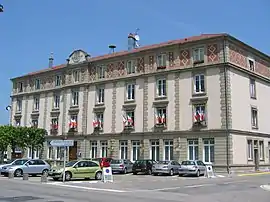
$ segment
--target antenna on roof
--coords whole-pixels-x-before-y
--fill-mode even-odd
[[[53,56],[53,52],[51,52],[49,59],[49,68],[52,68],[53,66],[53,60],[54,60]]]
[[[140,47],[139,43],[137,43],[141,40],[140,39],[138,32],[140,30],[138,27],[134,33],[130,33],[128,36],[128,50],[132,50]]]
[[[2,4],[0,4],[0,12],[4,12],[4,8]]]
[[[116,45],[110,44],[112,45],[109,45],[110,52],[108,53],[114,53],[115,51]]]

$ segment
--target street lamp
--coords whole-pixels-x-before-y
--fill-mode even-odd
[[[2,4],[0,4],[0,12],[4,12],[4,8]]]
[[[10,121],[11,116],[10,111],[12,107],[9,105],[7,106],[6,107],[6,111],[8,111],[9,115],[9,122],[8,120],[10,126],[11,124],[11,119]]]

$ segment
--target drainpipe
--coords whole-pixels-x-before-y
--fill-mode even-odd
[[[224,67],[223,65],[224,74],[224,78],[225,86],[224,84],[225,92],[225,124],[226,144],[226,159],[227,173],[230,174],[230,166],[229,143],[229,134],[230,136],[229,129],[229,125],[228,108],[228,99],[227,88],[228,90],[227,81],[227,74],[226,57],[226,47],[225,43],[226,39],[226,36],[224,36],[223,41],[223,59]]]

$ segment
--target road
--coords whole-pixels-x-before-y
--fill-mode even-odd
[[[77,181],[64,183],[60,182],[55,182],[41,183],[39,178],[30,178],[28,182],[21,179],[11,179],[0,177],[0,182],[1,186],[0,193],[0,202],[47,202],[73,202],[77,201],[84,202],[103,202],[107,201],[128,202],[148,202],[175,201],[180,202],[184,201],[195,202],[207,202],[211,201],[216,202],[253,202],[257,201],[264,202],[269,202],[270,196],[270,192],[263,189],[259,186],[265,185],[270,183],[270,174],[266,175],[250,176],[244,176],[240,177],[236,176],[229,178],[228,177],[208,179],[209,178],[196,178],[152,176],[135,176],[131,175],[125,176],[115,176],[114,183],[105,183],[94,181]]]

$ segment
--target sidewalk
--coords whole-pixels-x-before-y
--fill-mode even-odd
[[[230,177],[237,176],[241,177],[242,176],[254,176],[263,175],[267,175],[269,174],[270,176],[270,171],[250,171],[248,172],[233,172],[230,174],[229,174],[226,172],[218,172],[214,173],[217,175],[221,175]]]

